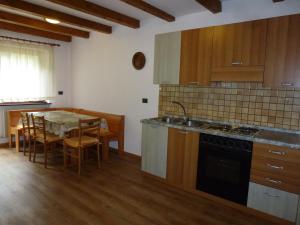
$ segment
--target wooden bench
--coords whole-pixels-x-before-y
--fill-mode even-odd
[[[124,150],[124,131],[125,115],[118,115],[100,112],[92,111],[82,109],[72,108],[45,108],[43,109],[32,109],[10,110],[8,112],[8,124],[9,146],[11,149],[12,145],[12,139],[15,135],[16,151],[19,152],[20,150],[20,136],[22,136],[23,130],[19,123],[21,112],[28,112],[49,111],[53,111],[62,110],[82,114],[88,115],[95,116],[106,119],[109,128],[109,132],[101,132],[101,138],[103,143],[103,147],[102,156],[105,161],[109,158],[109,141],[118,141],[118,151],[120,156],[123,156]]]

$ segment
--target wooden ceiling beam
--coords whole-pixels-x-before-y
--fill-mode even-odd
[[[142,10],[166,21],[171,22],[175,21],[175,17],[160,9],[146,2],[139,0],[121,0],[121,1],[126,3],[134,7]]]
[[[97,4],[84,0],[75,0],[77,1],[71,0],[46,0],[50,2],[51,2],[80,11],[97,17],[117,23],[123,25],[133,28],[139,28],[140,26],[140,21],[136,19],[117,12],[101,6]]]
[[[199,3],[213,13],[217,13],[222,12],[222,2],[219,0],[195,0]]]
[[[27,34],[31,35],[38,36],[51,39],[67,42],[71,42],[72,38],[71,36],[61,35],[63,34],[54,33],[46,31],[36,29],[19,25],[6,22],[0,21],[0,29],[12,31],[14,32]]]
[[[36,19],[31,18],[15,14],[0,10],[0,20],[9,22],[11,23],[25,26],[42,30],[47,31],[64,34],[76,36],[84,38],[89,38],[89,32],[84,31],[64,26],[50,24],[50,23]]]
[[[44,18],[46,17],[56,19],[62,22],[73,25],[86,28],[100,32],[109,34],[112,33],[112,27],[99,23],[74,16],[58,11],[54,10],[44,7],[27,2],[20,0],[0,0],[0,5],[8,7],[17,10],[25,11],[30,13],[36,15],[40,16]]]

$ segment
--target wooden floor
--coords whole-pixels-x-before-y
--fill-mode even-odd
[[[165,187],[152,179],[143,177],[140,172],[138,163],[121,160],[115,155],[110,161],[102,163],[102,169],[96,169],[96,163],[92,162],[84,167],[82,177],[78,177],[75,170],[64,172],[60,166],[58,161],[52,162],[53,166],[48,169],[44,169],[43,165],[30,163],[23,155],[7,149],[0,149],[0,225],[42,225],[46,224],[53,225],[99,225],[103,224],[110,225],[179,225],[183,224],[208,225],[269,225],[273,224],[213,202],[204,198],[195,197],[184,192],[179,192]]]

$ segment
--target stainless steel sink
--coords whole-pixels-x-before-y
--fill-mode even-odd
[[[179,125],[190,127],[200,127],[205,124],[204,122],[193,120],[189,120],[185,121],[183,118],[179,118],[173,117],[164,116],[164,117],[157,118],[156,120],[158,120],[162,122],[170,124]]]
[[[180,124],[184,122],[184,119],[182,118],[171,117],[165,116],[166,117],[162,117],[158,119],[161,120],[163,122],[171,124]]]
[[[200,121],[192,120],[187,120],[189,121],[185,121],[181,124],[188,127],[202,127],[200,126],[204,125],[204,123]]]

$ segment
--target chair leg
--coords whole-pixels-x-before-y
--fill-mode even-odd
[[[100,145],[98,142],[97,147],[97,157],[98,163],[97,161],[98,165],[98,168],[100,168]]]
[[[26,156],[26,136],[24,133],[23,138],[23,155]]]
[[[81,150],[82,149],[78,148],[78,174],[80,177],[81,173]]]
[[[29,136],[29,145],[28,143],[29,147],[29,161],[31,161],[31,151],[32,153],[31,146],[31,138]]]
[[[47,145],[45,144],[44,144],[44,167],[47,168],[47,164],[48,156],[47,151],[48,153],[47,149]]]
[[[67,165],[67,157],[66,148],[66,144],[63,144],[63,148],[64,162],[64,169],[66,169]]]
[[[33,155],[34,153],[33,158],[33,163],[35,163],[36,157],[36,140],[34,140],[34,148],[33,146],[34,150],[34,152]]]
[[[9,148],[12,148],[12,134],[10,134],[9,137]]]

